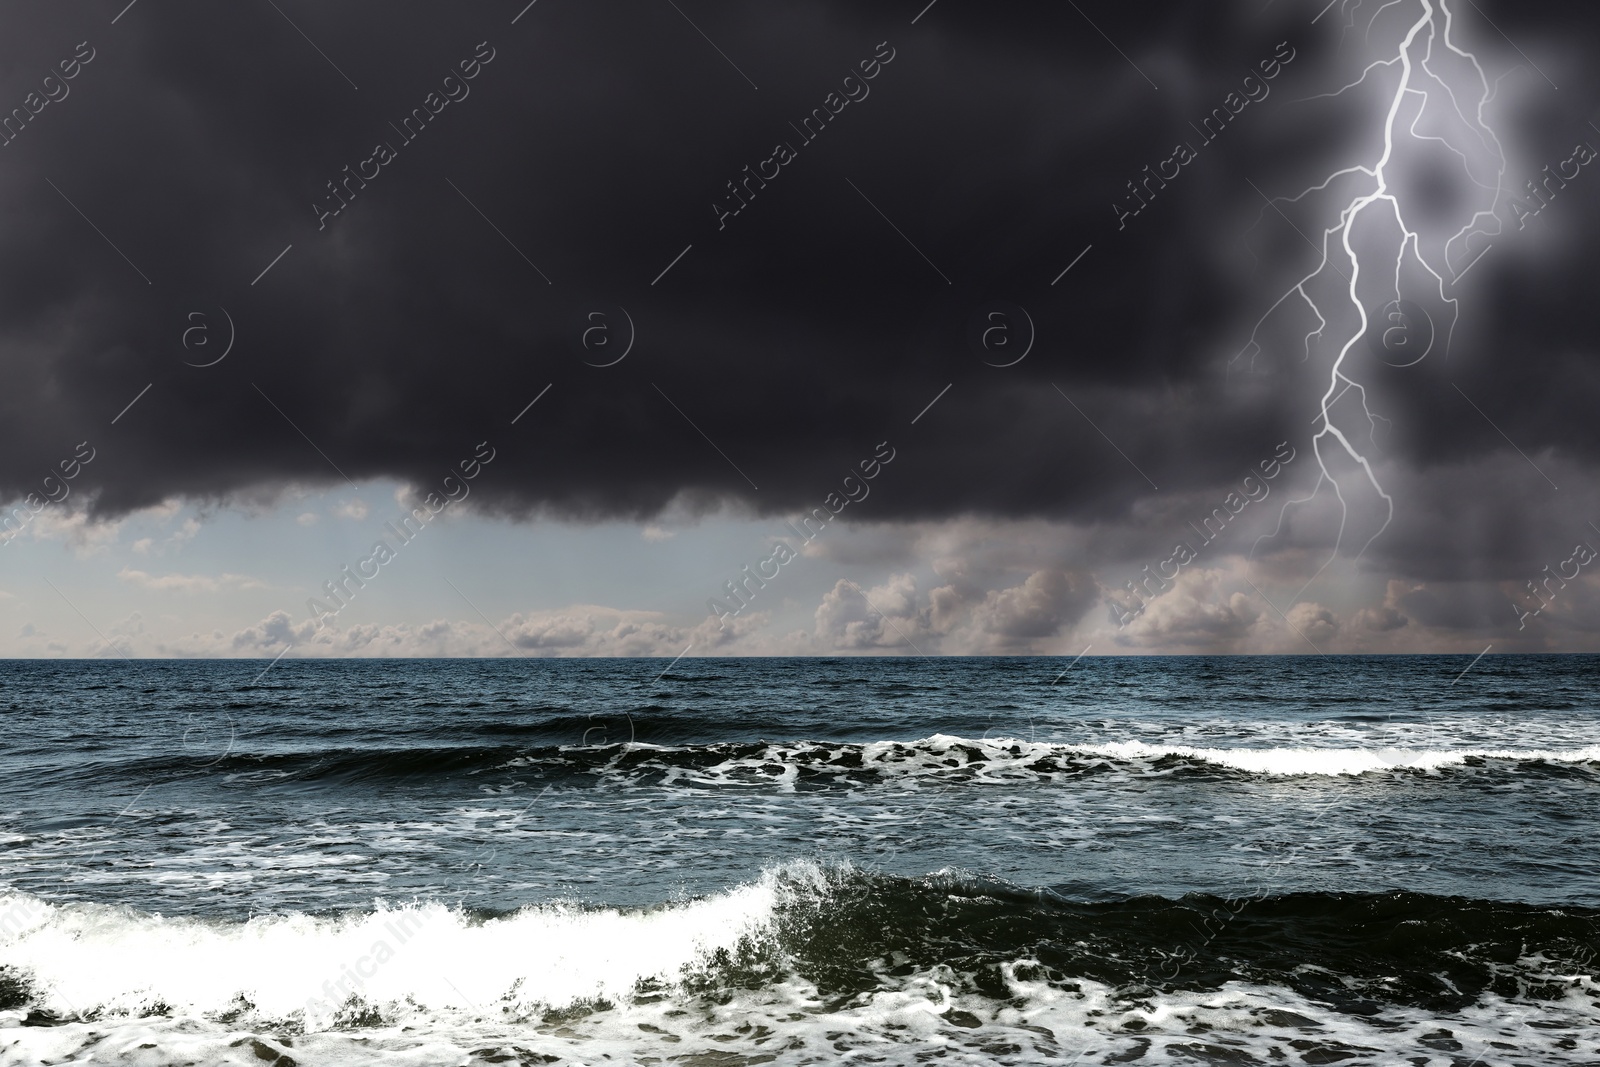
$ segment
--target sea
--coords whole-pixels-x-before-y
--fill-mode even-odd
[[[4,661],[0,677],[0,1063],[169,1065],[744,1064],[1398,1064],[1446,1066],[1600,1064],[1600,656],[1480,656],[362,660]]]

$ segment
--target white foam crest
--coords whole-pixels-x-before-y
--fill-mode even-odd
[[[973,739],[949,734],[936,734],[917,740],[770,742],[709,765],[679,767],[669,761],[641,763],[629,770],[635,773],[663,772],[662,785],[759,787],[794,792],[804,764],[822,773],[851,774],[859,770],[914,779],[936,777],[955,771],[976,781],[999,783],[1074,772],[1062,760],[1078,763],[1099,761],[1144,766],[1169,757],[1185,758],[1254,774],[1274,776],[1351,776],[1397,769],[1435,771],[1477,760],[1515,762],[1600,763],[1600,744],[1560,748],[1521,748],[1466,744],[1456,748],[1408,747],[1382,743],[1390,739],[1379,736],[1367,745],[1224,747],[1125,740],[1090,743],[1043,742],[1000,736]],[[695,751],[693,747],[618,745],[618,754],[637,750],[666,757]],[[854,751],[859,765],[839,760]]]
[[[778,904],[801,885],[821,887],[826,878],[813,864],[795,864],[713,897],[641,911],[541,905],[482,923],[438,903],[387,908],[336,919],[294,914],[228,922],[143,914],[127,908],[88,904],[56,905],[25,895],[0,896],[0,960],[32,979],[40,1005],[63,1016],[92,1010],[145,1014],[161,1005],[184,1014],[215,1014],[249,1003],[260,1018],[303,1018],[306,1029],[325,1027],[351,995],[374,1008],[392,1004],[469,1012],[497,1010],[500,1005],[558,1008],[595,1000],[625,1001],[643,979],[671,983],[710,954],[764,936]]]
[[[1134,740],[1084,745],[1066,745],[1001,738],[974,740],[939,733],[919,742],[942,754],[953,747],[980,748],[988,760],[1034,761],[1048,755],[1079,755],[1096,756],[1122,762],[1149,762],[1168,757],[1190,758],[1255,774],[1290,776],[1342,776],[1401,768],[1428,770],[1463,765],[1471,758],[1521,762],[1540,761],[1566,763],[1600,762],[1600,744],[1565,750],[1541,749],[1408,749],[1388,747],[1354,748],[1281,747],[1267,748],[1222,748],[1151,744]]]

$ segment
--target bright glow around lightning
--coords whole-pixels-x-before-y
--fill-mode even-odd
[[[1266,310],[1234,364],[1248,354],[1252,366],[1263,349],[1262,333],[1270,321],[1304,315],[1303,362],[1339,346],[1328,366],[1312,443],[1321,474],[1309,495],[1286,502],[1270,539],[1280,532],[1290,508],[1309,503],[1328,485],[1337,497],[1341,519],[1332,554],[1311,578],[1313,582],[1342,549],[1351,507],[1337,473],[1344,468],[1376,494],[1383,521],[1354,554],[1358,559],[1392,521],[1395,503],[1380,483],[1370,459],[1377,423],[1365,386],[1351,366],[1358,345],[1399,356],[1384,361],[1397,368],[1420,362],[1432,346],[1431,315],[1426,348],[1404,308],[1421,308],[1409,298],[1423,298],[1448,311],[1443,347],[1446,353],[1460,314],[1453,287],[1501,227],[1495,209],[1504,191],[1505,153],[1484,115],[1497,90],[1474,55],[1460,48],[1449,0],[1389,0],[1376,8],[1367,23],[1363,43],[1382,50],[1386,36],[1392,43],[1354,82],[1312,99],[1333,99],[1363,87],[1382,91],[1382,148],[1373,162],[1346,166],[1294,196],[1268,198],[1257,220],[1313,197],[1308,205],[1331,199],[1338,218],[1322,230],[1319,263]],[[1359,399],[1361,411],[1343,425],[1334,407],[1347,391]],[[1347,36],[1365,0],[1342,0]],[[1375,323],[1368,307],[1383,316]]]

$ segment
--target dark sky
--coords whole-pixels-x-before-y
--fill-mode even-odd
[[[86,40],[94,58],[0,152],[3,366],[0,490],[24,494],[82,439],[94,443],[95,509],[112,516],[174,496],[231,500],[288,485],[392,477],[430,488],[484,439],[497,449],[495,477],[478,483],[474,505],[521,514],[650,517],[670,501],[738,499],[765,514],[812,507],[883,440],[897,449],[894,481],[879,488],[874,518],[1053,517],[1123,523],[1138,500],[1228,487],[1283,440],[1307,450],[1332,350],[1298,351],[1305,327],[1272,327],[1256,360],[1234,361],[1257,318],[1309,268],[1330,201],[1266,210],[1262,195],[1292,194],[1380,148],[1382,92],[1315,101],[1394,49],[1414,0],[1368,23],[1379,5],[1304,3],[935,3],[730,4],[706,0],[366,3],[15,0],[0,45],[0,107],[20,106]],[[1379,551],[1403,572],[1497,576],[1546,553],[1525,528],[1584,501],[1557,499],[1534,472],[1492,487],[1469,471],[1514,447],[1550,471],[1586,469],[1597,454],[1600,388],[1588,291],[1599,271],[1600,178],[1583,169],[1523,231],[1503,234],[1461,287],[1454,341],[1411,368],[1388,367],[1359,345],[1355,365],[1388,421],[1369,440],[1409,493]],[[1457,0],[1456,34],[1500,84],[1494,114],[1513,187],[1593,140],[1600,8]],[[1407,206],[1453,230],[1471,190],[1436,160],[1406,176]],[[1294,57],[1211,143],[1194,129],[1283,41]],[[1184,140],[1197,157],[1120,231],[1114,203]],[[782,143],[795,154],[740,212],[719,220],[729,185]],[[338,215],[317,221],[331,181],[362,165],[381,141],[395,154]],[[984,352],[973,321],[1006,306],[1013,348]],[[858,94],[809,142],[794,127],[846,89]],[[394,127],[444,92],[459,93],[408,143]],[[461,61],[493,53],[469,82],[445,81]],[[862,61],[893,53],[870,81],[844,81]],[[1023,307],[1037,335],[1025,360],[1001,368],[1024,341]]]

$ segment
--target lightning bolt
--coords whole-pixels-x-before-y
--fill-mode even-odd
[[[1294,196],[1264,198],[1257,226],[1270,208],[1288,220],[1281,207],[1330,190],[1347,178],[1358,186],[1333,223],[1323,230],[1318,265],[1287,290],[1257,322],[1244,349],[1230,363],[1230,368],[1248,353],[1252,368],[1262,348],[1260,333],[1270,319],[1303,303],[1316,322],[1304,336],[1304,362],[1311,361],[1313,342],[1322,342],[1332,313],[1323,294],[1333,272],[1343,280],[1342,294],[1354,311],[1355,323],[1329,367],[1312,444],[1321,474],[1308,495],[1285,502],[1276,528],[1255,543],[1278,535],[1290,509],[1311,502],[1328,484],[1339,501],[1340,522],[1332,553],[1295,596],[1296,600],[1339,554],[1345,540],[1350,504],[1328,464],[1334,460],[1357,467],[1382,503],[1384,520],[1355,555],[1358,560],[1394,519],[1394,501],[1380,483],[1358,435],[1343,428],[1332,408],[1347,391],[1356,391],[1368,423],[1367,438],[1374,447],[1377,416],[1370,408],[1366,388],[1346,370],[1347,360],[1372,327],[1358,289],[1365,265],[1374,272],[1392,262],[1394,307],[1403,299],[1402,275],[1409,263],[1425,273],[1436,287],[1439,301],[1451,309],[1445,354],[1459,319],[1459,302],[1446,288],[1461,276],[1451,267],[1468,257],[1474,236],[1492,237],[1501,231],[1496,208],[1505,192],[1506,155],[1484,116],[1500,84],[1489,80],[1477,58],[1457,45],[1449,0],[1415,0],[1420,8],[1389,56],[1369,63],[1354,82],[1311,99],[1334,99],[1362,85],[1381,70],[1399,76],[1384,109],[1382,150],[1375,162],[1344,167]],[[1408,142],[1436,142],[1455,156],[1476,194],[1487,200],[1444,242],[1426,238],[1392,179],[1397,147]],[[1379,233],[1380,257],[1357,248],[1357,227],[1367,218],[1362,237],[1392,219],[1392,238]],[[1370,16],[1365,39],[1384,12],[1410,0],[1387,0]],[[1348,14],[1347,33],[1365,0],[1341,0],[1341,10]],[[1454,61],[1438,47],[1464,64],[1458,76],[1444,69]],[[1425,119],[1449,135],[1420,128]]]

